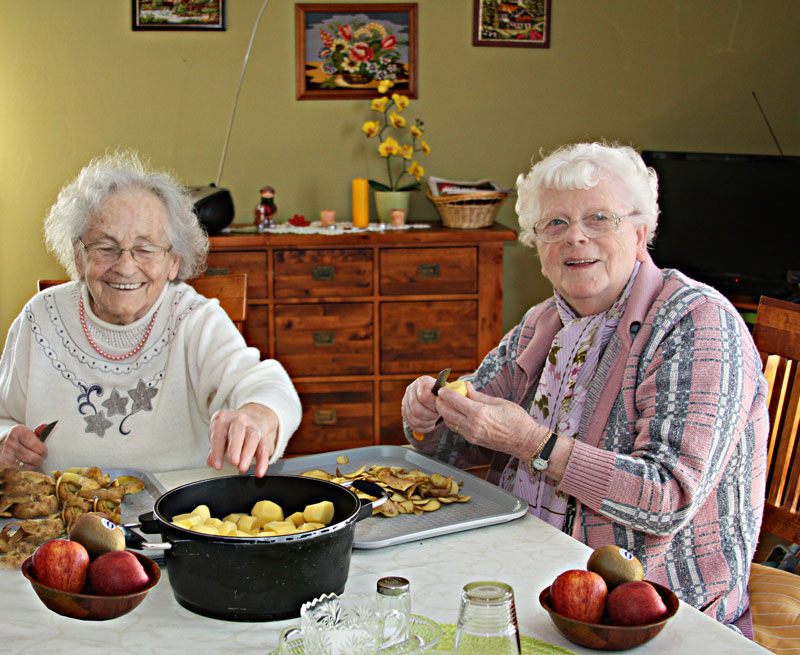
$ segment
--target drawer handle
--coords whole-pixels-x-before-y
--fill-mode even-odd
[[[229,275],[229,270],[226,266],[225,268],[206,268],[203,274],[210,276],[225,275]]]
[[[439,328],[431,328],[429,329],[420,329],[418,332],[418,343],[423,344],[439,343]]]
[[[333,425],[337,423],[336,409],[316,409],[314,412],[314,423],[317,425]]]
[[[335,267],[331,265],[316,265],[312,267],[312,279],[316,281],[330,281],[334,280],[335,271]]]
[[[331,331],[321,331],[313,333],[313,342],[315,346],[330,346],[334,345],[335,337],[335,332]]]
[[[418,269],[417,278],[440,278],[440,266],[437,262],[433,264],[419,264]]]

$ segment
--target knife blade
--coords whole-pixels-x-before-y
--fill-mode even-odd
[[[444,368],[438,375],[435,383],[432,389],[432,393],[435,395],[438,395],[439,390],[446,382],[451,370],[450,368]]]
[[[58,421],[56,420],[46,425],[38,435],[39,440],[44,443],[56,425]]]

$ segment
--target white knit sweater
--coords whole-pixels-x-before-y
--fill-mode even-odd
[[[148,314],[132,324],[121,326],[102,321],[92,313],[84,284],[70,283],[49,288],[32,298],[10,328],[0,364],[0,438],[17,423],[32,427],[58,419],[58,424],[46,443],[50,452],[40,468],[44,471],[92,465],[104,468],[133,468],[154,471],[205,466],[209,448],[208,422],[218,409],[234,409],[252,401],[272,408],[280,422],[278,441],[272,461],[278,460],[301,419],[301,404],[288,374],[276,360],[260,360],[258,349],[250,348],[216,300],[205,299],[184,283],[169,284]],[[101,349],[116,356],[131,351],[141,339],[155,310],[159,311],[144,347],[135,356],[120,362],[108,361],[91,347],[80,325],[78,306],[82,293],[90,334]]]

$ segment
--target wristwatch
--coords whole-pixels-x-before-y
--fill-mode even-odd
[[[529,461],[529,469],[532,474],[544,471],[548,468],[550,456],[558,436],[551,429],[537,450],[531,457]]]

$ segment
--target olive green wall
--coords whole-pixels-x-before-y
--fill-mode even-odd
[[[419,97],[406,112],[424,119],[432,154],[422,162],[427,173],[463,180],[490,177],[509,187],[542,148],[549,149],[568,141],[602,138],[622,140],[640,148],[757,153],[773,153],[776,149],[750,93],[756,91],[787,154],[800,155],[800,56],[800,4],[787,0],[553,0],[550,49],[472,47],[472,0],[419,0]],[[132,32],[129,0],[0,0],[0,334],[4,334],[41,277],[61,277],[64,273],[41,245],[41,220],[60,189],[92,157],[117,146],[136,147],[157,166],[171,168],[187,185],[201,185],[215,180],[239,72],[261,0],[228,0],[226,32]],[[369,116],[366,100],[299,101],[295,100],[294,1],[270,0],[250,55],[221,185],[232,189],[239,222],[250,222],[260,186],[273,185],[281,221],[295,213],[316,217],[323,206],[348,216],[350,178],[381,175],[376,162],[368,155],[359,125]],[[515,245],[506,248],[504,325],[510,328],[528,305],[549,293],[532,251]],[[436,218],[435,210],[422,194],[414,194],[412,218]],[[499,221],[516,228],[513,200],[507,200],[498,215]]]

